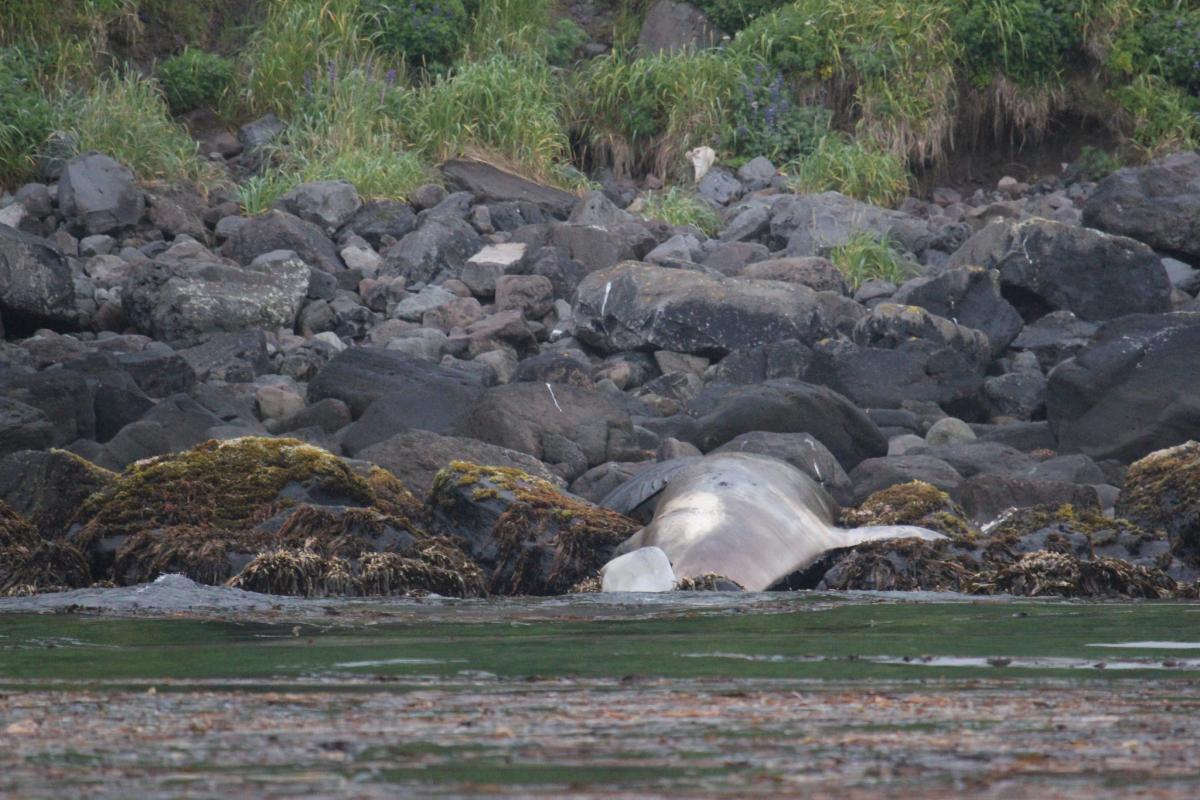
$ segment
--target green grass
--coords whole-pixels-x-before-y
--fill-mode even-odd
[[[893,152],[838,134],[832,134],[822,138],[812,154],[788,165],[787,170],[794,175],[793,183],[798,190],[809,192],[835,191],[878,206],[894,206],[909,193],[911,178],[905,160]]]
[[[430,158],[438,161],[461,154],[478,155],[536,178],[549,179],[558,174],[555,165],[569,158],[569,140],[565,126],[560,84],[556,75],[537,55],[509,55],[495,53],[486,59],[467,64],[450,75],[410,94],[398,120],[406,129],[413,144]]]
[[[883,279],[899,285],[915,275],[914,266],[905,261],[893,248],[885,236],[867,231],[863,231],[852,235],[846,243],[832,248],[828,257],[849,282],[853,291],[867,281],[874,279]]]
[[[635,58],[617,53],[591,60],[578,74],[570,91],[572,122],[587,141],[597,159],[612,166],[619,175],[649,170],[660,176],[684,177],[690,169],[683,154],[695,146],[716,143],[726,128],[734,94],[738,90],[747,60],[740,56],[711,51],[696,53],[664,54]]]
[[[642,213],[645,217],[662,221],[675,226],[691,225],[699,229],[707,236],[714,236],[720,228],[720,219],[713,209],[694,195],[677,187],[672,187],[662,191],[648,193],[645,198],[645,204]]]
[[[206,180],[215,177],[212,167],[198,156],[196,141],[171,118],[166,102],[155,82],[132,73],[111,73],[96,83],[89,93],[59,98],[56,129],[69,133],[76,142],[79,151],[97,150],[130,167],[141,180],[150,178]]]
[[[1147,159],[1182,150],[1196,149],[1200,144],[1200,102],[1156,75],[1143,75],[1136,78],[1128,85],[1115,90],[1114,95],[1125,115],[1129,144],[1140,157]]]

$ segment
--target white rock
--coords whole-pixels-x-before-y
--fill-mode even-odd
[[[713,148],[706,146],[701,146],[688,151],[685,155],[693,166],[695,175],[695,181],[698,182],[707,174],[715,162],[716,154]]]
[[[602,592],[661,592],[673,590],[676,580],[671,564],[665,552],[657,547],[645,547],[623,555],[610,561],[601,568],[602,584]]]

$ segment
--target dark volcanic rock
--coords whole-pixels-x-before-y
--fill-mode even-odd
[[[904,213],[872,206],[834,192],[826,192],[818,194],[784,195],[771,207],[770,234],[776,246],[786,246],[787,256],[823,256],[832,248],[844,244],[858,232],[867,231],[891,238],[905,250],[919,255],[929,246],[933,238],[926,221]]]
[[[590,275],[579,286],[575,303],[576,335],[580,340],[606,353],[649,349],[722,356],[730,351],[793,338],[807,344],[830,334],[832,330],[815,292],[805,287],[774,282],[712,277],[700,273],[629,262]]]
[[[317,225],[300,219],[291,214],[280,211],[273,211],[248,219],[233,232],[221,247],[220,254],[246,266],[258,256],[278,250],[292,250],[306,263],[327,272],[336,273],[344,268],[334,244]]]
[[[350,348],[335,356],[308,385],[308,399],[313,402],[332,397],[347,403],[356,417],[361,416],[371,404],[380,398],[391,394],[404,394],[423,386],[427,388],[435,403],[438,386],[453,392],[448,386],[467,392],[477,391],[483,382],[473,374],[462,370],[442,367],[399,351],[359,348]]]
[[[892,302],[903,305],[915,305],[965,327],[980,330],[988,336],[993,357],[1000,356],[1022,329],[1022,319],[1017,310],[1001,296],[999,272],[975,267],[962,267],[946,270],[934,275],[915,278],[903,284],[892,298]]]
[[[0,460],[0,499],[31,521],[45,538],[59,538],[65,535],[70,523],[89,496],[110,484],[115,475],[72,454],[61,450],[39,451],[26,450],[12,453]]]
[[[1083,224],[1123,236],[1127,236],[1145,243],[1156,249],[1193,257],[1200,256],[1200,169],[1200,155],[1194,152],[1180,152],[1143,167],[1129,167],[1118,170],[1101,181],[1089,197],[1083,211]]]
[[[1047,394],[1047,418],[1063,452],[1082,452],[1099,460],[1113,458],[1128,462],[1196,435],[1200,425],[1200,314],[1184,312],[1160,315],[1133,315],[1102,325],[1088,348],[1050,373]]]
[[[832,452],[844,469],[849,470],[865,459],[886,454],[887,440],[869,418],[845,397],[825,387],[788,379],[778,379],[755,385],[722,389],[709,410],[697,418],[694,436],[695,442],[705,453],[711,451],[742,434],[757,431],[783,433],[809,433]]]
[[[981,523],[993,520],[1003,512],[1012,508],[1023,508],[1036,505],[1049,505],[1055,507],[1067,504],[1100,512],[1101,508],[1096,490],[1093,486],[990,474],[980,474],[966,480],[954,494],[955,499],[962,505],[971,519]]]
[[[406,203],[394,200],[367,201],[354,215],[345,226],[347,230],[363,238],[377,250],[383,249],[385,235],[397,241],[416,228],[416,215],[411,206]]]
[[[849,476],[853,486],[854,503],[862,502],[876,492],[898,484],[904,484],[915,480],[930,484],[943,491],[953,494],[962,483],[962,476],[947,462],[929,455],[905,454],[907,455],[867,459],[855,466]]]
[[[687,3],[678,3],[671,0],[657,0],[650,7],[641,28],[637,44],[639,50],[647,54],[668,53],[691,49],[701,49],[716,46],[721,37],[720,32],[702,11]]]
[[[1200,567],[1200,445],[1194,440],[1180,445],[1151,453],[1131,465],[1126,475],[1125,484],[1115,506],[1115,513],[1149,529],[1161,529],[1168,533],[1180,553]]]
[[[10,330],[19,326],[28,333],[40,325],[70,323],[76,318],[75,291],[70,267],[49,241],[0,224],[0,310],[4,323]]]
[[[105,233],[138,224],[144,209],[143,195],[134,182],[134,175],[129,169],[105,155],[95,152],[89,152],[71,159],[64,167],[58,186],[58,199],[60,210],[67,219],[90,234]]]
[[[1003,295],[1031,322],[1054,310],[1069,310],[1085,320],[1102,321],[1128,314],[1167,312],[1172,288],[1159,257],[1147,246],[1132,239],[1105,234],[1094,230],[1041,219],[1033,219],[1022,222],[995,222],[974,235],[951,257],[950,266],[977,266],[999,270]]]
[[[565,191],[536,183],[483,162],[463,160],[451,160],[441,166],[442,173],[450,187],[471,193],[477,202],[491,203],[509,201],[523,201],[535,204],[554,217],[565,220],[580,198]]]
[[[454,433],[533,455],[570,481],[588,468],[607,461],[629,460],[631,455],[642,455],[635,445],[630,416],[605,395],[565,384],[516,383],[487,389],[455,425]]]
[[[483,241],[468,223],[453,217],[436,217],[427,220],[416,230],[408,234],[383,252],[384,262],[383,273],[394,276],[402,276],[410,282],[428,283],[442,275],[457,275],[469,258],[483,248]]]
[[[6,396],[0,396],[0,455],[28,449],[42,449],[50,446],[55,440],[54,426],[46,415],[40,409]]]

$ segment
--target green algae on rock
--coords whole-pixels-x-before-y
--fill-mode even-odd
[[[495,594],[562,594],[593,575],[612,557],[613,550],[641,526],[635,521],[562,492],[548,482],[514,468],[492,467],[457,461],[437,474],[429,501],[429,509],[434,527],[455,537],[485,570],[488,591]]]
[[[1115,508],[1117,514],[1125,517],[1146,528],[1160,528],[1168,533],[1178,554],[1200,567],[1200,443],[1189,441],[1180,445],[1151,453],[1130,466]]]
[[[126,585],[148,581],[165,572],[179,572],[200,583],[231,585],[251,590],[310,595],[436,592],[471,597],[483,591],[477,570],[467,555],[446,540],[428,535],[417,522],[420,504],[393,476],[375,467],[361,474],[347,461],[299,440],[247,437],[225,441],[209,441],[190,450],[135,463],[84,505],[73,541],[91,562],[92,577]]]
[[[841,510],[838,519],[839,525],[849,528],[868,526],[910,525],[927,528],[945,534],[953,540],[972,541],[977,533],[960,507],[950,499],[949,495],[926,482],[914,481],[895,485],[875,492],[855,508]]]

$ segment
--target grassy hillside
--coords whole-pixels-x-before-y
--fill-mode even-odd
[[[1088,154],[1095,170],[1195,145],[1200,138],[1200,3],[1175,0],[704,0],[698,4],[729,37],[720,50],[639,57],[633,46],[649,0],[616,0],[607,28],[586,33],[550,0],[10,0],[0,8],[0,187],[12,188],[36,175],[40,156],[96,148],[128,163],[144,178],[226,180],[223,169],[199,158],[187,125],[235,126],[271,112],[290,123],[284,139],[258,175],[241,176],[243,198],[251,209],[263,208],[299,181],[348,178],[368,197],[401,197],[430,178],[430,166],[453,154],[475,153],[542,180],[573,187],[585,180],[576,168],[610,167],[618,174],[684,180],[686,149],[705,143],[716,148],[723,164],[765,155],[812,189],[834,188],[884,203],[904,196],[912,172],[935,169],[953,154],[1039,139],[1066,113],[1108,128],[1119,144],[1114,152]],[[584,43],[599,37],[611,50],[584,60]]]

